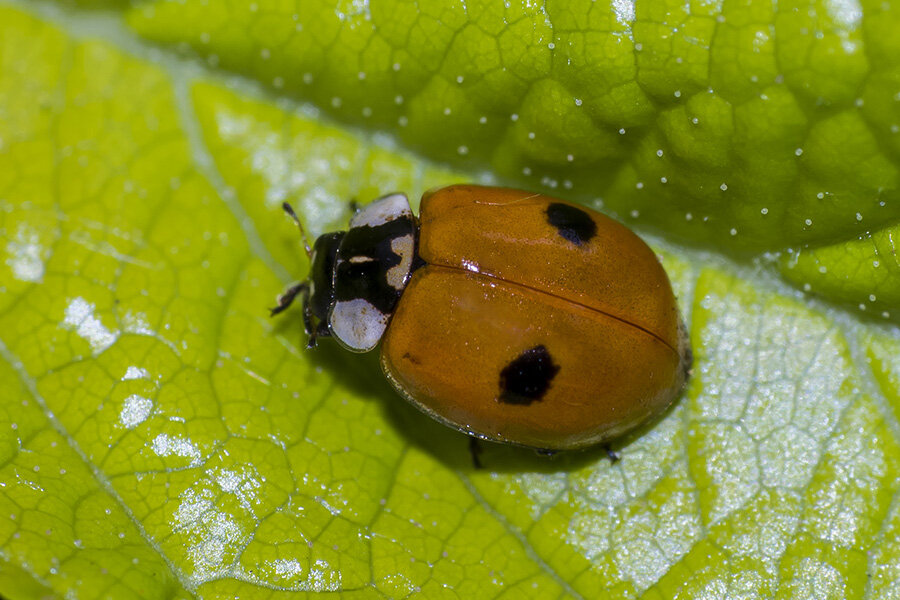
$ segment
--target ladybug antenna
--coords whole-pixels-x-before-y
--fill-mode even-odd
[[[282,207],[286,214],[292,219],[299,229],[303,242],[304,249],[308,257],[312,257],[312,249],[307,235],[302,223],[293,209],[288,202],[283,202]]]

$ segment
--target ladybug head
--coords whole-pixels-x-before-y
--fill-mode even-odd
[[[346,349],[356,352],[366,352],[378,345],[414,267],[419,263],[416,259],[417,224],[404,194],[396,193],[382,197],[362,209],[352,217],[348,231],[322,234],[316,241],[310,253],[311,267],[307,281],[291,288],[279,299],[279,305],[272,313],[280,312],[298,295],[302,295],[305,327],[313,347],[317,337],[333,337]]]

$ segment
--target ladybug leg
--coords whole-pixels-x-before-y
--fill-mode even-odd
[[[545,449],[536,449],[535,451],[538,455],[543,457],[550,458],[554,457],[558,452],[557,450]]]
[[[314,328],[312,325],[312,314],[311,309],[307,310],[309,314],[305,316],[305,323],[308,322],[309,326],[307,330],[309,337],[307,345],[307,349],[311,349],[316,347],[318,338],[323,337],[331,337],[331,333],[326,322],[319,322]]]
[[[479,442],[478,438],[471,436],[469,438],[469,451],[472,459],[473,467],[476,469],[482,469],[483,467],[479,457],[483,450]]]
[[[290,287],[277,298],[277,306],[270,309],[270,316],[274,316],[286,310],[293,302],[298,295],[304,295],[304,305],[308,305],[309,287],[306,282],[301,282]],[[310,325],[307,321],[306,314],[307,310],[304,307],[304,323],[309,331]]]
[[[621,458],[621,454],[612,448],[610,445],[604,444],[603,447],[606,453],[607,457],[612,465],[616,464]]]

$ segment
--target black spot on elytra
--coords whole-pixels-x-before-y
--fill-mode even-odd
[[[579,246],[583,245],[596,235],[597,229],[596,224],[587,212],[576,207],[561,203],[551,203],[546,210],[547,219],[550,224],[557,228],[559,234],[568,241]]]
[[[524,351],[515,359],[502,369],[500,376],[500,390],[499,401],[509,404],[528,405],[544,396],[560,367],[554,363],[550,354],[543,344]]]

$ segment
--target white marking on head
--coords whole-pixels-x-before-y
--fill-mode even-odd
[[[329,315],[329,327],[334,337],[347,349],[357,352],[366,352],[374,348],[379,342],[387,326],[389,316],[381,312],[369,302],[360,298],[336,302]]]
[[[375,259],[371,257],[358,255],[356,256],[352,256],[347,260],[352,264],[360,264],[364,263],[373,262]]]
[[[363,208],[351,218],[350,227],[371,226],[377,226],[403,217],[412,218],[412,213],[407,196],[402,193],[394,193],[379,198]]]
[[[400,257],[400,263],[387,270],[386,275],[386,279],[388,284],[397,290],[401,290],[405,287],[406,281],[411,269],[414,250],[414,240],[412,234],[408,234],[400,237],[394,238],[391,243],[391,250]]]

